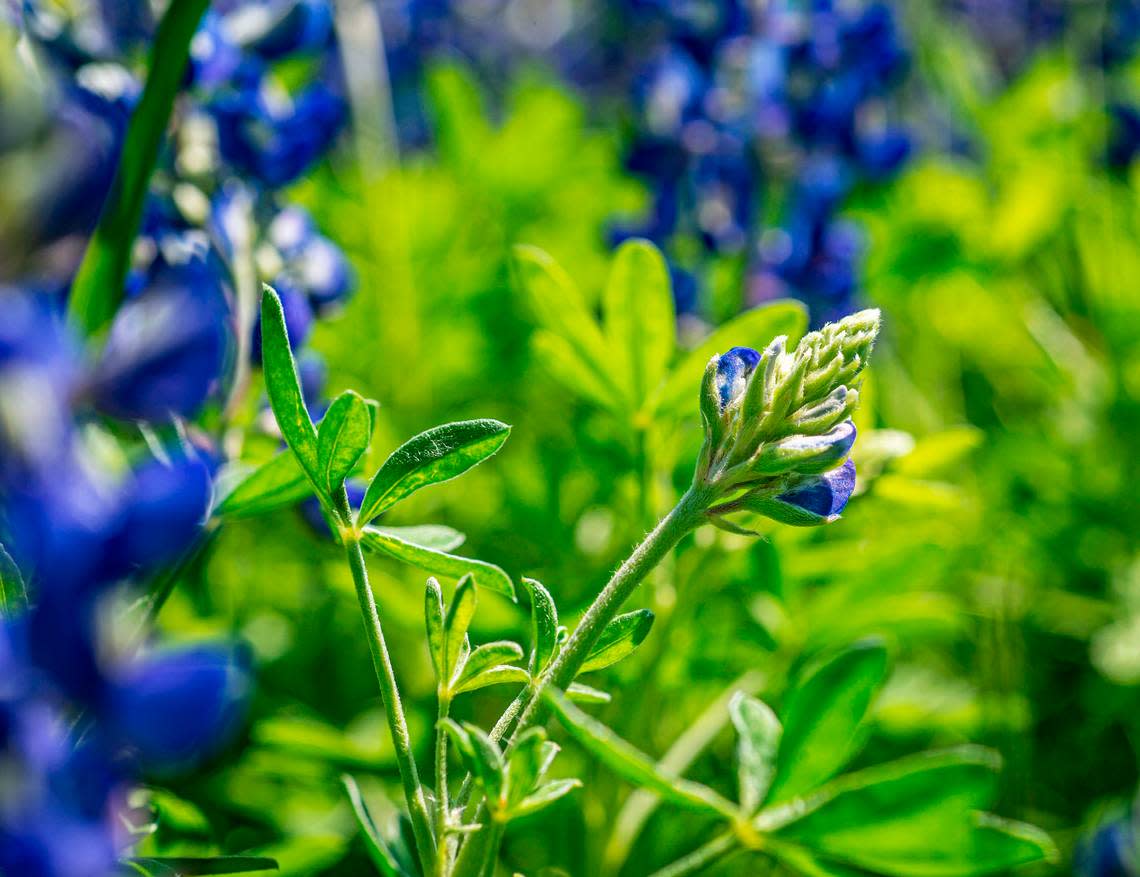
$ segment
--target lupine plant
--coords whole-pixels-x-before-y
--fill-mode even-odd
[[[267,466],[301,472],[343,547],[350,568],[396,753],[409,828],[407,835],[384,834],[353,782],[347,786],[370,851],[381,874],[493,875],[506,825],[575,792],[575,778],[550,778],[559,749],[543,728],[552,714],[574,740],[622,778],[722,826],[711,841],[658,872],[670,875],[692,874],[729,855],[762,853],[808,875],[852,868],[885,875],[984,874],[1051,857],[1049,838],[1030,826],[1002,820],[985,812],[995,801],[995,755],[970,746],[925,754],[835,777],[859,749],[860,732],[887,668],[886,649],[874,641],[855,645],[811,668],[785,698],[781,718],[760,701],[739,695],[727,706],[740,738],[738,800],[668,771],[577,706],[611,698],[578,678],[622,660],[650,634],[654,616],[644,610],[621,611],[644,580],[681,540],[705,523],[747,533],[737,516],[759,515],[797,526],[828,524],[842,512],[854,489],[855,469],[848,456],[856,436],[850,416],[858,400],[858,383],[879,330],[879,312],[864,311],[805,336],[794,348],[776,337],[762,351],[738,346],[709,359],[698,393],[704,436],[691,485],[602,588],[572,630],[562,625],[551,589],[527,579],[532,634],[528,650],[510,640],[473,645],[468,634],[481,589],[515,597],[512,583],[477,567],[462,573],[448,601],[434,577],[425,588],[426,639],[438,686],[433,773],[421,776],[384,630],[369,580],[364,548],[393,538],[372,523],[376,516],[421,488],[453,478],[497,452],[509,430],[496,420],[451,423],[417,435],[392,453],[371,478],[356,511],[349,504],[344,481],[370,443],[369,404],[350,390],[337,399],[317,427],[306,410],[279,297],[268,287],[262,297],[264,359],[269,400],[293,457]],[[490,730],[450,719],[451,703],[459,696],[495,683],[521,687],[515,698]],[[627,373],[635,379],[662,349],[653,335],[633,333]]]

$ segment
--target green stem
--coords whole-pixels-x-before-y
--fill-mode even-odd
[[[702,523],[705,511],[713,494],[712,489],[693,486],[685,493],[674,507],[647,536],[615,573],[585,613],[573,633],[533,688],[508,741],[509,748],[519,733],[534,723],[541,708],[542,695],[551,684],[564,689],[571,683],[606,626],[616,615],[637,587],[660,561],[675,547],[682,538]]]
[[[704,513],[715,493],[713,488],[693,485],[680,499],[674,507],[645,538],[615,573],[591,605],[557,656],[538,679],[523,692],[489,735],[497,742],[507,737],[506,753],[510,752],[518,735],[538,719],[544,692],[551,685],[564,689],[571,683],[605,627],[648,574],[678,543],[681,539],[704,521]],[[456,877],[464,873],[459,865],[466,865],[488,841],[483,830],[467,837],[457,860]],[[473,798],[464,815],[464,822],[469,821],[477,812]]]
[[[69,317],[74,326],[86,335],[94,334],[112,319],[122,298],[132,250],[131,245],[137,233],[149,183],[189,56],[191,41],[210,0],[172,0],[159,26],[150,54],[148,73],[144,91],[130,121],[122,152],[99,223],[88,245],[72,287],[69,305]]]
[[[443,720],[448,717],[450,702],[450,693],[441,686],[438,699],[437,725],[435,733],[436,831],[437,847],[435,877],[447,877],[450,862],[447,826],[449,811],[448,788],[447,735],[442,726]]]
[[[349,530],[345,535],[344,542],[369,643],[375,671],[379,682],[390,731],[396,751],[396,756],[420,860],[426,870],[435,861],[435,846],[424,796],[412,752],[412,745],[392,663],[386,644],[374,596],[370,586],[362,549],[355,533]]]
[[[682,877],[689,874],[700,872],[718,860],[730,854],[739,850],[737,839],[732,833],[725,833],[718,836],[693,852],[663,868],[653,873],[650,877]]]

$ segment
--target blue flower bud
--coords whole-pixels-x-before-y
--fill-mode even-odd
[[[802,474],[817,474],[833,468],[849,455],[858,433],[852,420],[846,420],[822,435],[795,435],[764,445],[754,459],[751,472],[762,475],[774,475],[793,470]]]
[[[750,347],[735,347],[719,357],[716,374],[716,389],[722,410],[743,394],[749,378],[755,370],[761,359],[760,353]]]
[[[856,479],[855,463],[848,459],[842,466],[820,475],[813,476],[800,482],[791,490],[772,498],[759,501],[748,507],[780,522],[797,526],[811,526],[829,523],[837,519],[845,507],[854,490]]]

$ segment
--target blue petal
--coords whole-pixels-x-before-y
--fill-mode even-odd
[[[793,490],[777,497],[778,501],[791,505],[824,519],[829,519],[841,513],[845,507],[855,487],[856,475],[855,464],[848,459],[843,465],[831,471],[815,477]]]

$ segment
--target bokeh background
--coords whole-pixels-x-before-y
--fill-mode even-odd
[[[762,541],[702,530],[634,598],[658,614],[648,641],[596,683],[616,696],[598,714],[639,747],[661,757],[694,722],[701,730],[689,773],[719,788],[732,786],[731,740],[718,699],[740,685],[777,704],[791,672],[821,652],[874,633],[892,642],[894,672],[877,708],[865,762],[938,744],[983,741],[1004,756],[1002,812],[1046,827],[1063,849],[1058,872],[1137,874],[1131,818],[1140,729],[1140,164],[1140,4],[1119,0],[847,2],[840,0],[214,0],[199,29],[132,256],[128,304],[171,295],[176,318],[135,321],[149,353],[103,366],[87,390],[102,418],[146,419],[153,382],[185,400],[178,423],[223,460],[265,460],[277,446],[256,371],[258,343],[239,291],[263,279],[281,290],[314,408],[348,387],[381,402],[372,463],[412,434],[442,421],[493,416],[514,426],[504,451],[460,481],[419,493],[385,523],[443,522],[468,534],[464,552],[544,582],[572,617],[688,482],[699,441],[695,388],[689,415],[648,423],[600,409],[574,390],[533,344],[536,321],[512,276],[511,247],[522,242],[547,249],[596,303],[614,245],[632,236],[652,239],[668,255],[683,346],[746,309],[780,297],[804,301],[814,325],[864,306],[882,307],[884,326],[860,412],[859,492],[838,524],[807,532],[770,524]],[[165,816],[142,849],[170,856],[254,849],[279,858],[283,875],[371,874],[339,777],[356,775],[377,810],[399,784],[346,566],[311,507],[226,523],[177,583],[157,622],[170,642],[229,637],[248,643],[256,687],[238,736],[211,760],[157,782],[151,801]],[[0,279],[10,294],[59,303],[65,296],[110,186],[161,8],[142,1],[6,0],[0,20]],[[630,803],[630,790],[568,744],[563,770],[586,778],[586,789],[507,833],[503,859],[528,874],[645,874],[691,847],[706,829],[690,816]],[[423,572],[374,559],[373,580],[423,760],[436,707],[421,620]],[[481,639],[527,638],[526,611],[486,594],[474,627]],[[490,688],[455,709],[489,726],[510,695]]]

